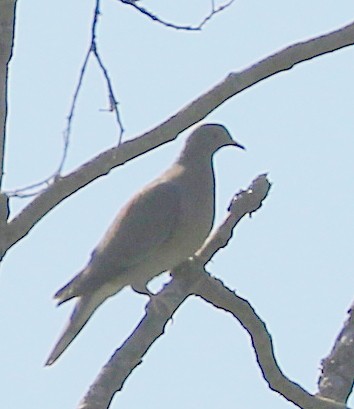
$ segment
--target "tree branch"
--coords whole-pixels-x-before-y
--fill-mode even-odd
[[[81,90],[84,78],[89,62],[90,56],[93,55],[97,62],[106,82],[108,94],[109,108],[104,110],[115,114],[116,121],[119,131],[117,146],[120,144],[124,130],[120,115],[118,108],[118,103],[113,88],[113,84],[103,60],[98,51],[97,40],[97,29],[100,13],[100,0],[96,0],[91,27],[91,40],[82,65],[80,71],[78,81],[73,96],[69,113],[67,117],[67,126],[63,133],[63,153],[59,165],[52,175],[50,175],[43,180],[35,183],[31,185],[8,193],[8,196],[25,197],[33,197],[43,192],[50,184],[61,176],[68,153],[70,141],[72,125],[75,113],[77,101]]]
[[[267,330],[266,325],[256,313],[248,301],[238,296],[232,291],[225,287],[221,281],[206,275],[201,275],[196,293],[199,296],[216,307],[230,313],[239,321],[242,326],[250,335],[258,364],[266,381],[271,389],[299,407],[305,409],[334,409],[345,408],[344,404],[312,395],[296,383],[288,379],[281,370],[276,360],[271,336]]]
[[[113,89],[113,85],[103,60],[98,51],[97,38],[97,29],[99,18],[101,14],[100,7],[100,0],[96,0],[94,12],[91,27],[91,41],[82,66],[80,72],[79,79],[74,94],[69,114],[67,118],[67,126],[64,132],[64,151],[63,156],[57,171],[56,171],[55,176],[60,175],[63,169],[67,154],[70,138],[72,123],[76,107],[76,103],[80,92],[83,80],[91,54],[93,54],[103,74],[107,85],[109,104],[109,111],[114,113],[119,130],[118,145],[120,144],[124,129],[117,106],[119,105]]]
[[[14,30],[15,18],[16,0],[1,0],[0,27],[0,104],[0,125],[1,129],[0,138],[0,189],[1,189],[4,172],[4,155],[6,135],[7,107],[8,76],[8,67],[11,59],[14,42]]]
[[[168,28],[172,28],[177,30],[192,31],[200,31],[204,26],[208,22],[212,19],[214,15],[222,11],[231,6],[234,0],[230,0],[226,3],[216,8],[214,2],[212,2],[212,6],[211,11],[199,24],[193,26],[189,25],[180,25],[172,23],[162,19],[142,6],[138,5],[136,0],[118,0],[122,3],[131,6],[137,10],[137,11],[151,19],[153,21],[161,24]]]
[[[318,395],[324,398],[335,400],[339,402],[347,402],[353,388],[354,376],[354,302],[348,312],[349,316],[338,336],[331,352],[322,362],[321,374],[318,383],[319,390]]]
[[[7,244],[4,250],[5,251],[22,238],[33,228],[35,224],[64,199],[99,177],[108,174],[110,170],[152,149],[176,138],[178,134],[201,120],[227,100],[255,84],[277,73],[290,69],[299,63],[342,48],[354,44],[354,22],[344,28],[310,40],[293,45],[263,60],[239,73],[232,73],[222,82],[194,101],[157,127],[135,139],[124,143],[97,156],[70,174],[64,177],[59,177],[42,193],[37,197],[10,223],[6,232]]]

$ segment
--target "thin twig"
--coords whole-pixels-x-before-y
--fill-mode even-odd
[[[118,127],[120,131],[119,132],[118,143],[117,145],[119,146],[122,140],[124,130],[120,115],[118,108],[118,104],[119,104],[114,95],[114,94],[111,81],[107,70],[103,63],[101,58],[97,51],[97,46],[95,43],[95,46],[93,50],[93,52],[105,78],[109,96],[109,107],[110,105],[109,111],[115,113],[115,116]]]
[[[67,125],[63,133],[63,142],[64,140],[63,153],[58,168],[49,176],[43,180],[27,186],[23,188],[16,189],[12,191],[8,191],[7,194],[10,197],[16,197],[23,198],[36,196],[41,193],[51,185],[55,180],[59,178],[62,173],[68,153],[73,120],[77,102],[82,86],[83,81],[91,54],[93,54],[98,63],[98,64],[102,71],[107,84],[110,110],[114,112],[116,120],[119,130],[118,145],[120,145],[124,130],[118,109],[118,103],[114,94],[112,82],[109,76],[108,71],[103,62],[102,59],[97,50],[97,38],[96,34],[98,21],[100,14],[100,0],[96,0],[95,8],[91,28],[91,38],[90,45],[81,68],[79,78],[75,90],[67,119]]]
[[[60,174],[62,170],[67,156],[69,144],[69,140],[71,131],[71,127],[77,100],[87,66],[91,50],[91,46],[85,57],[85,59],[81,69],[79,78],[74,94],[69,114],[67,117],[67,126],[63,134],[64,145],[63,148],[63,154],[59,165],[56,171],[47,177],[43,180],[32,184],[25,187],[6,192],[9,197],[26,198],[36,196],[44,191],[51,183]]]
[[[214,2],[213,2],[212,6],[212,10],[210,14],[204,18],[204,20],[199,24],[198,28],[201,29],[202,29],[205,24],[215,15],[220,12],[221,12],[230,6],[234,1],[235,0],[230,0],[229,2],[216,8]]]
[[[100,7],[100,0],[96,0],[96,1],[93,19],[91,27],[91,40],[89,49],[86,55],[84,63],[82,67],[79,80],[72,103],[70,113],[68,117],[68,123],[64,135],[65,147],[68,148],[73,117],[77,99],[82,83],[83,78],[91,53],[94,55],[102,71],[107,84],[110,110],[115,112],[116,120],[120,131],[118,141],[118,145],[120,145],[124,130],[119,112],[117,107],[118,103],[113,90],[113,86],[107,70],[98,52],[97,41],[97,27],[100,14],[101,16]],[[61,165],[60,165],[57,173],[60,175],[66,158],[67,153],[64,153]]]
[[[81,68],[79,78],[74,94],[69,114],[67,117],[67,126],[63,133],[64,147],[63,155],[61,161],[57,170],[54,174],[61,174],[64,165],[66,160],[69,145],[72,123],[76,106],[76,104],[83,80],[87,67],[91,51],[91,45],[90,48],[87,52],[85,57],[84,62]]]
[[[231,0],[225,4],[220,6],[216,9],[213,1],[212,4],[212,10],[209,15],[204,18],[199,24],[194,26],[188,25],[180,25],[169,22],[158,17],[148,10],[142,6],[138,5],[135,1],[129,0],[118,0],[121,2],[134,8],[144,15],[151,19],[152,21],[157,22],[169,28],[172,28],[177,30],[192,31],[200,31],[207,22],[216,14],[222,11],[230,6],[235,0]]]

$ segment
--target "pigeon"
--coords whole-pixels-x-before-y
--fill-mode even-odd
[[[222,124],[202,124],[191,133],[178,159],[160,176],[137,193],[121,210],[92,254],[88,265],[53,296],[59,305],[73,298],[77,299],[74,310],[64,331],[47,360],[46,365],[52,365],[71,343],[98,307],[107,299],[127,286],[140,293],[151,295],[147,287],[148,282],[161,273],[172,269],[192,256],[203,244],[212,229],[215,210],[215,185],[213,165],[213,156],[216,151],[225,146],[232,146],[244,149],[242,145],[233,140],[229,132]]]

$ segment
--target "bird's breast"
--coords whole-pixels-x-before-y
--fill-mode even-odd
[[[203,178],[202,185],[199,178],[193,179],[188,188],[181,192],[182,198],[180,202],[180,210],[177,216],[178,220],[177,224],[178,228],[170,239],[175,242],[173,247],[180,249],[179,255],[181,255],[182,261],[191,256],[200,248],[209,234],[213,224],[215,209],[215,191],[213,174],[211,171],[208,178]]]

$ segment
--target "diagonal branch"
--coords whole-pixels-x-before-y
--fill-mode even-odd
[[[195,276],[192,274],[186,279],[181,278],[172,280],[159,295],[154,297],[147,305],[145,315],[134,331],[117,351],[113,355],[108,363],[104,366],[96,379],[79,405],[77,409],[108,409],[115,393],[121,390],[125,382],[136,367],[142,363],[142,358],[157,339],[164,334],[165,327],[174,313],[188,296],[193,293],[193,286],[195,283]]]
[[[312,395],[296,383],[287,378],[281,370],[276,360],[271,336],[268,331],[265,324],[257,314],[248,301],[238,296],[232,291],[225,287],[221,281],[206,275],[201,275],[196,293],[199,296],[216,307],[230,313],[239,321],[242,326],[250,335],[258,364],[266,381],[271,389],[299,407],[305,409],[334,409],[345,408],[344,404]]]
[[[101,176],[108,174],[110,170],[152,149],[176,138],[178,134],[204,118],[227,100],[255,84],[280,72],[290,69],[299,63],[354,44],[354,23],[341,29],[313,39],[295,44],[257,63],[241,72],[231,74],[223,81],[191,103],[157,127],[137,138],[126,142],[99,155],[70,174],[64,177],[59,177],[42,193],[31,202],[9,225],[6,233],[7,243],[4,252],[28,233],[40,219],[44,217],[47,213],[67,197]]]
[[[353,389],[354,383],[354,302],[348,312],[349,316],[338,336],[331,352],[322,362],[321,374],[318,383],[318,396],[342,402],[346,402]]]

